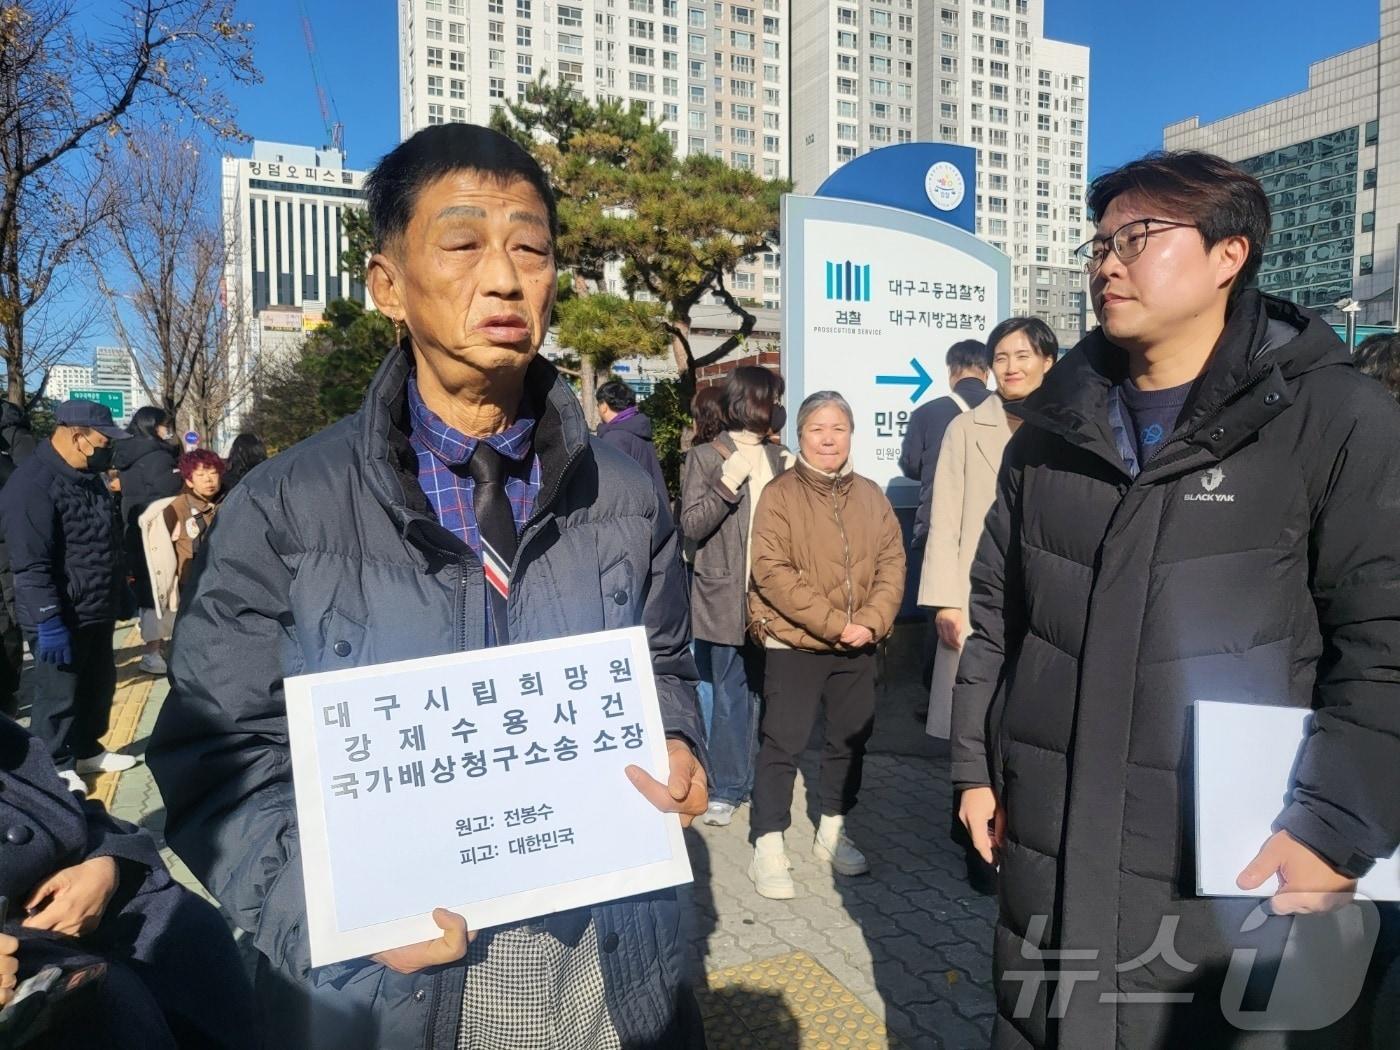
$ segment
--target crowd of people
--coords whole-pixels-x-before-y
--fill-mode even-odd
[[[876,712],[878,652],[899,618],[909,568],[928,616],[926,732],[949,740],[955,823],[973,886],[995,894],[996,1047],[1299,1046],[1284,1025],[1242,1031],[1226,1000],[1238,952],[1277,972],[1333,967],[1352,942],[1341,922],[1324,953],[1292,950],[1294,929],[1345,915],[1359,878],[1400,843],[1400,488],[1396,342],[1367,344],[1355,357],[1317,315],[1252,288],[1270,223],[1263,189],[1240,169],[1202,153],[1154,155],[1098,178],[1087,199],[1096,234],[1080,251],[1102,326],[1065,354],[1041,320],[1018,316],[948,350],[949,392],[912,414],[900,466],[921,492],[909,546],[886,491],[851,467],[861,421],[840,391],[806,395],[789,429],[780,375],[744,366],[694,395],[694,432],[673,494],[634,391],[616,380],[598,387],[596,432],[568,381],[540,355],[556,294],[557,206],[545,172],[517,143],[486,128],[451,123],[422,129],[384,157],[365,183],[375,244],[366,284],[397,335],[357,412],[249,474],[257,440],[240,438],[227,464],[209,452],[177,453],[168,414],[144,409],[123,432],[97,404],[61,404],[53,437],[27,445],[6,405],[0,526],[15,587],[5,609],[34,653],[31,731],[0,717],[0,803],[15,861],[0,870],[0,893],[22,907],[0,935],[0,1004],[45,965],[109,965],[86,1002],[116,1019],[102,1032],[82,1010],[56,1021],[72,1045],[516,1050],[704,1047],[703,1021],[683,974],[678,896],[668,889],[476,931],[446,906],[433,911],[438,938],[313,969],[283,682],[291,676],[641,625],[648,635],[668,768],[629,771],[631,786],[657,810],[724,830],[747,804],[753,890],[775,901],[796,896],[787,842],[797,761],[823,719],[813,856],[839,878],[873,877],[851,825]],[[1282,885],[1261,914],[1251,898],[1195,896],[1190,705],[1206,698],[1313,709],[1290,795],[1238,886]],[[250,989],[219,916],[169,880],[146,835],[82,800],[82,775],[130,761],[100,747],[113,688],[113,624],[128,613],[140,619],[142,670],[170,676],[147,756],[166,809],[166,840],[247,936],[258,961]],[[1320,1046],[1367,1046],[1368,998],[1360,989],[1313,1033]]]
[[[5,403],[0,460],[0,577],[4,586],[4,714],[0,718],[0,798],[6,846],[0,876],[0,1007],[14,996],[20,978],[35,979],[55,967],[73,994],[30,997],[35,1016],[3,1026],[7,1038],[50,1030],[41,1046],[243,1047],[257,1045],[245,1028],[253,994],[225,922],[215,908],[173,882],[148,833],[110,816],[98,802],[87,800],[84,775],[130,770],[138,759],[103,748],[118,678],[113,638],[118,620],[137,618],[143,646],[137,673],[165,675],[164,653],[181,597],[192,590],[195,561],[225,491],[225,461],[210,450],[179,451],[170,414],[155,406],[137,410],[126,429],[116,426],[106,406],[72,399],[55,407],[53,435],[36,440],[21,406]],[[24,645],[33,657],[25,682],[30,703],[28,730],[17,722]],[[240,461],[261,447],[251,435],[243,435]]]

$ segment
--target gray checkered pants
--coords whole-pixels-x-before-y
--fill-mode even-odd
[[[482,931],[468,951],[462,1016],[456,1050],[621,1050],[621,1043],[606,1006],[602,966],[595,925],[590,921],[574,947],[569,947],[536,923]]]

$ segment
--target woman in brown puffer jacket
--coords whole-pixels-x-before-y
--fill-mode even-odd
[[[867,861],[844,833],[844,816],[856,805],[865,745],[873,727],[875,704],[875,646],[891,631],[904,591],[905,561],[900,528],[888,500],[876,483],[853,473],[849,463],[853,419],[850,406],[839,393],[824,391],[807,397],[797,415],[800,453],[796,466],[766,486],[753,523],[749,628],[767,650],[767,669],[751,817],[756,852],[749,873],[760,895],[780,900],[795,894],[782,837],[789,824],[796,760],[806,746],[820,706],[825,702],[826,738],[820,777],[821,818],[813,854],[840,875],[868,873]]]

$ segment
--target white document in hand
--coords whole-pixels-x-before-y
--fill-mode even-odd
[[[635,789],[624,770],[634,763],[664,783],[670,773],[667,747],[645,629],[633,628],[293,677],[285,685],[312,965],[318,966],[439,937],[430,912],[438,905],[458,911],[477,930],[687,883],[692,874],[677,814],[659,812]]]
[[[1272,832],[1272,823],[1290,801],[1292,771],[1300,746],[1310,728],[1310,709],[1207,701],[1196,702],[1195,764],[1197,892],[1200,896],[1269,897],[1277,891],[1276,878],[1253,891],[1239,890],[1235,880]],[[1400,855],[1381,860],[1359,884],[1358,893],[1372,900],[1400,901]]]

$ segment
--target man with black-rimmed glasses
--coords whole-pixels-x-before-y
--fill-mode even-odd
[[[953,779],[962,791],[961,817],[985,859],[1000,861],[1001,913],[995,936],[999,1047],[1124,1048],[1182,1046],[1295,1047],[1292,1034],[1234,1028],[1226,973],[1240,953],[1253,951],[1255,973],[1280,966],[1296,915],[1342,908],[1362,875],[1400,842],[1400,612],[1400,411],[1379,386],[1359,376],[1337,336],[1317,313],[1251,289],[1269,234],[1269,202],[1256,179],[1217,157],[1195,152],[1152,155],[1096,179],[1087,201],[1098,228],[1081,250],[1100,326],[1053,369],[1042,388],[1011,410],[1025,421],[1007,447],[997,496],[972,573],[971,626],[954,696]],[[1315,719],[1269,837],[1237,878],[1242,891],[1280,882],[1266,918],[1249,898],[1196,899],[1191,713],[1198,699],[1312,708]],[[1357,1045],[1342,1002],[1317,1046]],[[1337,960],[1313,955],[1293,963],[1323,971]]]

